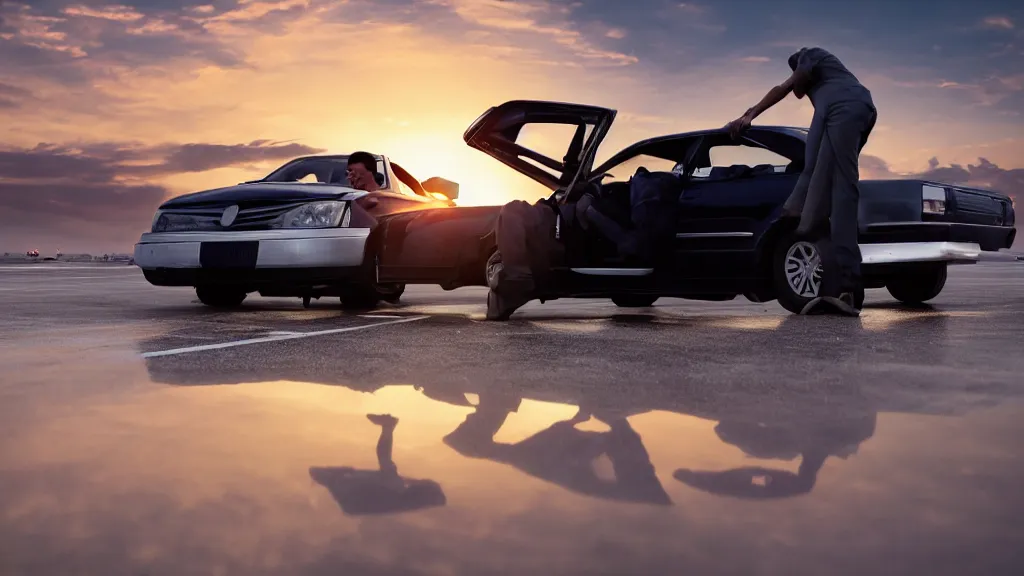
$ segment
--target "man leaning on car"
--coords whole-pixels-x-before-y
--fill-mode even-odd
[[[858,244],[859,156],[876,122],[877,112],[870,92],[834,55],[819,47],[802,49],[790,56],[788,63],[792,73],[783,83],[771,89],[759,103],[728,125],[734,137],[748,128],[756,117],[779,102],[791,92],[798,98],[808,96],[815,110],[807,139],[804,170],[785,206],[788,212],[801,215],[798,233],[816,238],[823,268],[820,294],[806,305],[801,314],[836,312],[856,316],[860,313],[855,292],[863,290],[860,267],[861,256]]]
[[[367,152],[359,151],[349,155],[347,162],[346,174],[350,185],[354,188],[368,192],[376,192],[380,187],[376,180],[376,174],[377,162],[373,155]]]

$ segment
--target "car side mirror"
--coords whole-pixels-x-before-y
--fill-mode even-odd
[[[440,194],[451,200],[456,200],[459,196],[459,184],[439,177],[432,177],[422,182],[423,190],[433,194]]]

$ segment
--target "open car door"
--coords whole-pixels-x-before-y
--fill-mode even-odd
[[[616,115],[615,110],[592,106],[554,102],[518,100],[504,103],[485,112],[464,132],[464,140],[470,146],[482,151],[554,191],[567,196],[578,183],[585,182],[591,169],[597,149],[607,133]],[[518,142],[523,128],[529,124],[557,124],[575,126],[576,130],[561,161],[544,155],[525,147]]]

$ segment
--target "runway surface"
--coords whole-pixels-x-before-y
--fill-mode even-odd
[[[327,298],[304,310],[299,300],[250,297],[241,311],[216,311],[200,306],[191,290],[150,287],[134,267],[103,265],[0,266],[0,551],[0,574],[737,574],[1019,574],[1024,563],[1024,450],[1024,264],[1007,262],[952,267],[946,290],[925,309],[902,308],[883,290],[870,290],[862,318],[794,317],[773,303],[660,300],[653,308],[619,309],[604,299],[531,303],[507,323],[484,322],[484,291],[410,286],[401,304],[355,315]]]

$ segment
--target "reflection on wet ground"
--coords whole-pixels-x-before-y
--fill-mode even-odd
[[[452,403],[435,400],[411,386],[387,386],[371,392],[282,380],[233,386],[145,388],[37,416],[37,425],[1,442],[9,464],[3,475],[3,545],[11,568],[27,569],[29,559],[55,570],[90,564],[113,574],[123,567],[155,574],[212,572],[211,565],[233,573],[318,573],[329,568],[365,572],[497,574],[529,570],[551,573],[669,573],[679,565],[705,573],[734,570],[747,573],[765,562],[788,566],[785,573],[811,573],[847,561],[850,574],[884,566],[903,574],[941,558],[948,566],[932,573],[1004,573],[1022,536],[1018,513],[1022,500],[1015,482],[1022,470],[1015,446],[1022,428],[1016,411],[1003,406],[954,418],[878,412],[856,389],[808,396],[794,403],[759,396],[763,411],[733,410],[726,400],[713,420],[687,414],[684,406],[652,405],[649,411],[615,412],[613,398],[584,394],[576,406],[484,393]],[[810,558],[788,559],[794,550],[814,551]],[[751,499],[778,502],[752,506]]]
[[[959,299],[919,311],[875,304],[860,318],[835,321],[721,307],[701,313],[669,306],[631,313],[592,303],[544,308],[515,323],[496,325],[473,320],[481,306],[454,301],[448,308],[473,310],[441,314],[416,302],[363,317],[331,311],[270,310],[144,322],[57,327],[10,336],[0,352],[6,371],[0,386],[0,574],[680,574],[1017,574],[1024,558],[1022,412],[1019,313]],[[216,343],[365,326],[359,330],[151,357],[140,354]],[[382,324],[421,315],[429,318],[399,325]]]

